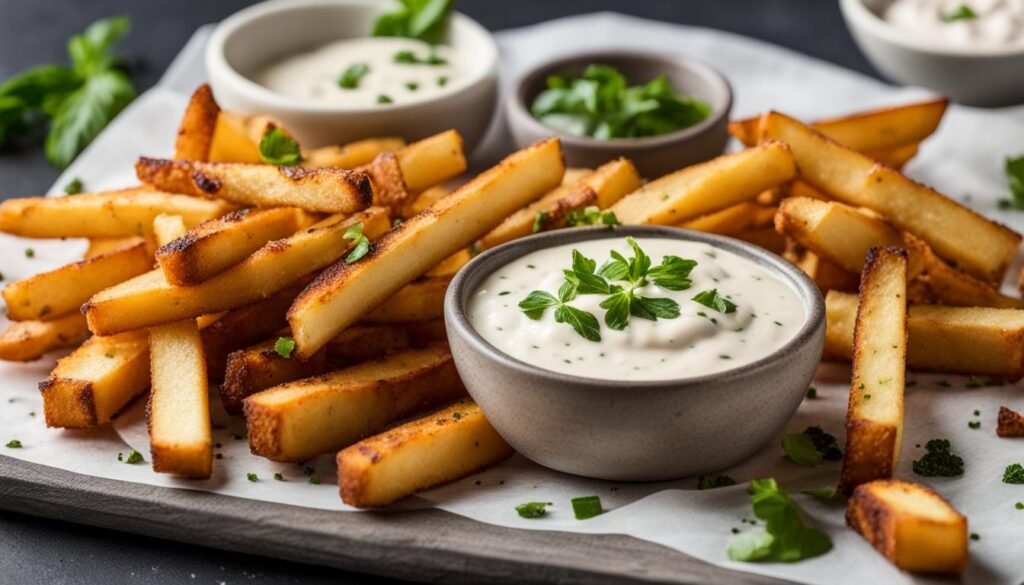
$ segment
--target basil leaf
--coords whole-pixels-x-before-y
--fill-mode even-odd
[[[289,136],[280,128],[274,127],[263,135],[259,144],[259,152],[263,163],[282,166],[293,166],[299,164],[302,160],[300,147],[296,140]]]
[[[130,30],[130,20],[125,17],[112,17],[94,22],[81,34],[73,36],[68,43],[67,49],[72,62],[75,73],[83,77],[89,77],[110,69],[114,67],[114,57],[109,53],[114,44]]]
[[[369,66],[365,63],[356,63],[351,65],[343,72],[338,81],[339,88],[348,89],[357,89],[363,77],[369,73]]]
[[[822,454],[817,450],[814,443],[810,437],[803,433],[788,433],[783,437],[782,446],[786,456],[793,462],[803,466],[813,467],[821,464],[823,460]]]
[[[692,300],[721,313],[731,313],[736,311],[737,306],[730,300],[718,294],[717,289],[710,289],[701,292],[694,296]]]
[[[650,269],[648,276],[651,277],[656,285],[665,289],[674,291],[678,291],[687,289],[691,286],[692,282],[688,277],[693,269],[698,264],[695,260],[687,259],[683,259],[677,256],[665,256],[661,264]]]
[[[630,313],[630,295],[625,292],[619,292],[608,297],[600,303],[600,307],[607,310],[604,319],[606,325],[613,330],[623,330],[628,325]]]
[[[42,109],[46,106],[51,106],[56,100],[51,97],[56,96],[63,98],[81,85],[81,80],[70,68],[54,65],[42,65],[28,70],[11,77],[0,86],[0,96],[15,98],[26,108]]]
[[[597,342],[601,340],[599,323],[596,317],[592,314],[568,305],[562,304],[556,308],[554,315],[556,322],[569,324],[577,333],[586,339]]]
[[[123,72],[116,70],[108,70],[90,76],[81,87],[70,94],[61,102],[55,113],[45,144],[45,152],[50,163],[59,168],[65,168],[106,126],[136,96],[133,84]]]
[[[536,290],[532,292],[517,305],[525,313],[527,317],[533,320],[539,320],[547,308],[556,306],[560,303],[555,297],[544,291]]]
[[[29,127],[28,118],[31,110],[20,100],[14,97],[0,95],[0,145],[2,145],[12,138],[24,132]]]
[[[642,306],[645,312],[652,315],[656,318],[669,319],[673,319],[679,317],[680,313],[680,308],[677,302],[668,298],[651,298],[636,296],[633,299],[632,304],[636,304]]]

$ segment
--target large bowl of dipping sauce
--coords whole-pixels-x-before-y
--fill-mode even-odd
[[[206,49],[206,65],[214,95],[224,109],[245,114],[267,114],[277,119],[306,147],[346,143],[370,137],[393,136],[415,140],[453,128],[459,131],[469,152],[485,133],[496,107],[498,51],[492,36],[481,25],[460,13],[452,12],[443,43],[432,45],[413,38],[371,36],[377,18],[396,7],[390,3],[376,0],[273,0],[248,7],[218,24]]]
[[[521,239],[482,253],[459,272],[448,289],[444,310],[450,345],[461,378],[496,430],[521,454],[545,466],[568,473],[609,480],[643,481],[672,479],[723,470],[748,457],[777,436],[805,396],[822,352],[825,327],[823,301],[817,287],[798,269],[772,253],[734,239],[668,227],[618,226],[558,230]],[[623,270],[635,261],[636,267],[649,262],[648,268],[634,274]],[[623,294],[633,299],[623,308]]]
[[[933,89],[962,104],[989,107],[1024,104],[1024,3],[1017,0],[839,0],[842,12],[854,38],[866,56],[881,73],[898,82]]]

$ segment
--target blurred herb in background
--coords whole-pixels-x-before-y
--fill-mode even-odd
[[[1005,164],[1005,171],[1007,178],[1011,196],[1012,197],[999,200],[999,207],[1002,209],[1011,209],[1024,210],[1024,156],[1020,156],[1015,158],[1007,158]]]
[[[695,125],[707,118],[712,110],[707,103],[676,93],[665,76],[659,76],[643,85],[628,86],[626,77],[613,67],[599,64],[590,64],[581,77],[554,75],[547,77],[547,88],[534,99],[531,108],[532,115],[545,125],[559,132],[602,139],[647,137],[665,134]]]
[[[400,0],[400,8],[392,12],[386,13],[379,17],[375,23],[372,35],[376,37],[403,37],[417,39],[432,44],[438,44],[442,42],[445,36],[452,7],[453,0]]]
[[[49,64],[41,65],[15,75],[0,85],[0,146],[49,121],[49,131],[45,141],[45,152],[50,163],[59,169],[68,166],[74,159],[136,95],[134,85],[111,52],[113,45],[130,30],[130,20],[125,17],[112,17],[92,23],[83,33],[72,37],[67,47],[72,67]]]

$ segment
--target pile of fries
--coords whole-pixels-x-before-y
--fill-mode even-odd
[[[849,521],[901,567],[954,572],[966,563],[966,544],[943,548],[943,559],[920,549],[936,528],[909,501],[944,511],[943,534],[967,534],[963,517],[927,488],[891,481],[902,437],[905,368],[1018,379],[1024,374],[1024,301],[1001,294],[998,289],[1022,237],[899,172],[940,124],[947,102],[932,101],[807,124],[775,112],[731,124],[731,131],[747,148],[645,183],[629,160],[616,159],[596,169],[565,169],[558,139],[536,142],[450,192],[445,186],[467,169],[461,139],[453,130],[408,145],[396,138],[371,139],[340,147],[303,150],[299,166],[264,165],[258,145],[267,132],[288,131],[273,119],[224,113],[204,85],[195,92],[182,119],[173,161],[140,157],[135,169],[141,185],[120,191],[9,200],[0,205],[0,231],[35,238],[89,238],[90,248],[82,261],[12,283],[2,290],[12,324],[0,336],[0,359],[25,362],[60,348],[74,348],[40,385],[49,427],[83,428],[106,424],[133,401],[146,394],[153,470],[194,478],[209,477],[213,463],[208,391],[216,384],[227,412],[245,416],[251,452],[279,462],[300,462],[325,453],[337,453],[341,498],[355,507],[383,506],[428,487],[458,479],[503,459],[513,452],[467,397],[446,342],[441,304],[451,276],[477,252],[538,231],[565,228],[573,213],[593,207],[612,212],[622,224],[664,224],[727,235],[776,251],[806,271],[827,295],[827,357],[854,362],[841,488],[851,494]]]

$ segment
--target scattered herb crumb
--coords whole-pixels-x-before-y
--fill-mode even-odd
[[[980,539],[980,535],[977,533],[972,532],[971,534],[970,532],[970,539],[974,541],[979,541]]]
[[[258,477],[256,473],[250,473],[247,473],[247,477],[248,481],[253,482],[254,482],[258,481]]]
[[[516,511],[520,517],[531,519],[540,518],[546,515],[546,507],[554,504],[550,502],[526,502],[515,507]]]
[[[1003,483],[1012,484],[1024,484],[1024,467],[1019,463],[1016,463],[1009,465],[1005,468],[1003,477],[1002,479]]]
[[[6,443],[6,447],[12,449],[19,449],[24,447],[21,441],[17,439],[12,439]]]
[[[282,473],[278,472],[273,475],[274,480],[279,481],[284,481],[284,478]]]
[[[573,498],[571,502],[576,520],[585,520],[602,514],[603,510],[600,497],[596,496],[589,496]]]
[[[132,448],[128,455],[125,459],[125,464],[135,464],[145,461],[141,453]]]
[[[927,453],[913,463],[913,470],[915,474],[925,477],[955,477],[964,474],[964,462],[962,458],[952,453],[950,441],[946,439],[931,439],[925,446]]]
[[[809,399],[816,399],[817,397],[817,390],[814,386],[810,386],[807,391],[806,396]]]
[[[275,352],[280,356],[286,359],[290,359],[296,347],[296,342],[292,337],[286,336],[282,336],[277,339],[274,346]]]
[[[979,421],[969,421],[967,426],[971,429],[976,430],[981,428],[981,422]]]
[[[697,486],[698,490],[712,489],[730,486],[737,484],[734,479],[727,475],[718,475],[714,476],[699,476]]]
[[[26,248],[24,252],[25,256],[28,258],[34,258],[35,254],[35,252],[33,248]]]
[[[322,482],[321,481],[318,477],[314,476],[310,476],[308,480],[308,483],[314,485],[318,485]]]
[[[78,194],[82,192],[84,187],[81,178],[75,177],[65,185],[64,192],[68,195],[73,195]]]

